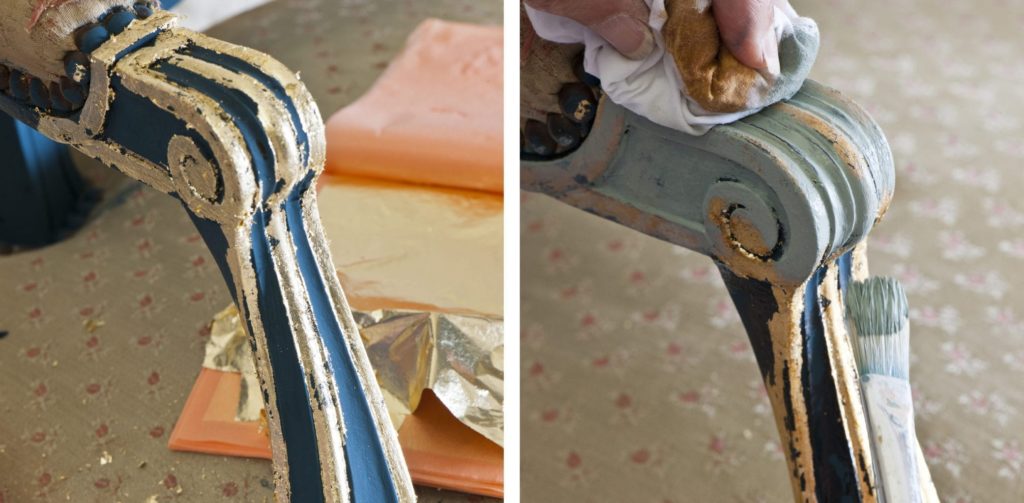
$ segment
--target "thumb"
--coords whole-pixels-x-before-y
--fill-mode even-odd
[[[538,10],[569,18],[589,28],[606,40],[618,51],[630,59],[642,59],[649,55],[654,48],[654,38],[647,21],[650,16],[650,11],[644,0],[526,0],[527,5]]]
[[[774,73],[778,72],[778,44],[774,36],[773,26],[774,18],[774,0],[712,0],[713,13],[723,42],[737,60],[749,67],[757,69],[766,69]]]

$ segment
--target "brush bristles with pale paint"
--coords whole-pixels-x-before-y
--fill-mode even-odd
[[[894,278],[882,277],[872,277],[863,282],[855,282],[847,289],[846,296],[847,318],[854,328],[856,337],[852,338],[855,347],[857,363],[861,375],[869,374],[884,375],[909,380],[909,311],[905,293],[899,282]]]
[[[913,408],[909,378],[909,322],[906,295],[898,281],[891,278],[878,277],[851,284],[845,294],[848,324],[861,378],[861,383],[882,500],[888,503],[921,502],[924,497],[919,479],[918,453],[919,449],[915,433]]]

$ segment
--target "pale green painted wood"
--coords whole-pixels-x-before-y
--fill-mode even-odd
[[[809,81],[793,99],[731,124],[717,127],[702,137],[689,136],[654,124],[604,99],[592,133],[578,151],[552,161],[522,161],[523,189],[549,194],[570,204],[659,238],[710,256],[729,265],[748,267],[751,277],[799,283],[807,279],[825,259],[833,259],[863,240],[892,197],[895,182],[892,156],[883,133],[861,108],[822,85]],[[753,260],[726,246],[721,238],[725,230],[708,218],[709,201],[716,196],[743,207],[737,210],[755,224],[762,240],[774,249],[771,260]],[[848,151],[863,156],[861,164],[845,162],[833,139],[814,129],[816,125],[850,145]],[[795,119],[786,112],[807,114],[808,121]]]

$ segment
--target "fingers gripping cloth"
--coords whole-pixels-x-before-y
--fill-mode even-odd
[[[540,37],[559,43],[581,43],[585,44],[584,69],[600,79],[602,88],[612,101],[658,124],[690,134],[701,135],[716,125],[736,121],[774,103],[790,98],[800,89],[812,66],[819,47],[819,33],[813,20],[799,16],[786,0],[775,2],[773,21],[774,36],[779,45],[778,61],[769,61],[767,69],[755,70],[740,63],[722,43],[709,0],[646,0],[651,12],[648,23],[655,36],[655,49],[642,60],[629,60],[595,32],[573,20],[525,7],[535,30]]]

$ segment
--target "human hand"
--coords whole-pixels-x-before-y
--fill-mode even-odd
[[[644,0],[525,0],[529,6],[542,11],[572,19],[588,27],[603,37],[622,54],[632,59],[641,59],[649,55],[655,44],[648,23],[650,11]],[[763,69],[769,66],[769,62],[776,61],[778,48],[772,29],[774,9],[777,3],[788,7],[788,0],[710,0],[721,38],[726,46],[742,64],[757,69]]]
[[[749,67],[756,69],[764,69],[778,61],[778,42],[775,37],[773,28],[774,18],[774,8],[777,4],[784,4],[788,8],[788,0],[712,0],[712,8],[722,41],[737,60]]]
[[[648,23],[650,10],[644,0],[526,0],[526,4],[535,9],[571,19],[589,28],[606,40],[622,54],[631,59],[642,59],[648,56],[654,48],[654,38]]]

